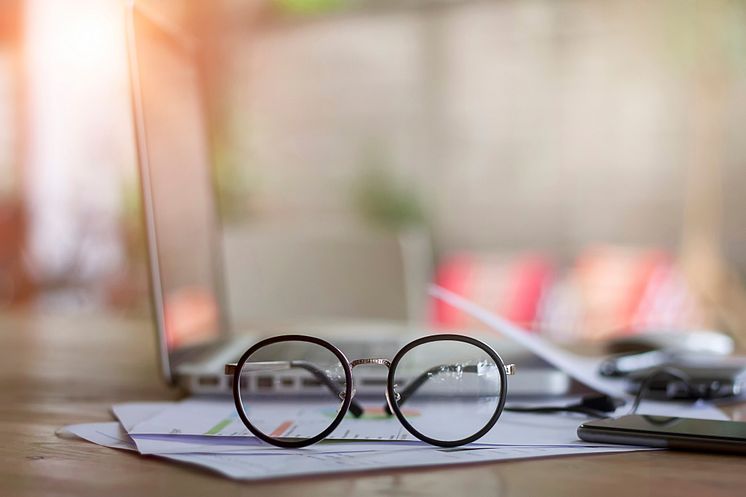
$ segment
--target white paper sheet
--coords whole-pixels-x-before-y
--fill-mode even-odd
[[[234,403],[227,401],[210,401],[189,399],[170,406],[149,419],[135,425],[129,432],[141,450],[150,453],[181,451],[192,451],[199,445],[212,445],[211,452],[241,452],[241,445],[263,445],[243,425],[236,415]],[[588,419],[575,415],[551,415],[504,412],[492,430],[476,443],[480,445],[503,445],[542,446],[553,445],[576,446],[602,446],[578,440],[576,434],[577,426]],[[405,430],[395,417],[370,420],[347,418],[332,435],[339,440],[404,440],[417,444],[421,443]],[[640,413],[711,419],[728,419],[720,410],[706,403],[684,404],[653,402],[644,402],[639,409]],[[305,424],[305,413],[295,409],[294,414],[301,414],[301,418],[291,420],[300,427],[295,433],[299,434],[318,428],[315,420]],[[286,404],[267,402],[276,412],[277,425],[281,425],[289,419]],[[166,446],[170,442],[182,438],[183,445],[174,444]],[[618,410],[617,415],[626,414],[627,406]],[[357,450],[368,449],[361,445]],[[396,446],[399,442],[387,446]]]
[[[420,448],[394,452],[384,451],[356,454],[329,454],[309,456],[259,457],[218,454],[187,454],[162,456],[173,460],[194,464],[211,469],[231,478],[249,480],[258,480],[311,475],[334,474],[375,470],[412,468],[532,458],[569,455],[583,455],[644,450],[639,448],[627,448],[620,446],[601,448],[528,447],[474,448],[441,449],[432,447]]]
[[[99,445],[111,448],[137,451],[136,446],[120,423],[114,422],[103,422],[101,423],[91,423],[70,425],[63,428],[63,432],[71,433],[80,438]]]
[[[158,457],[206,468],[231,478],[249,480],[261,480],[296,476],[351,472],[397,468],[409,468],[554,456],[627,452],[647,449],[620,446],[610,447],[518,447],[438,449],[430,446],[393,451],[385,450],[356,453],[331,453],[322,454],[310,452],[296,454],[272,453],[246,455],[242,454],[163,454]],[[73,425],[65,428],[70,432],[90,442],[117,449],[135,450],[134,445],[118,422]]]
[[[125,437],[133,442],[136,449],[142,454],[199,453],[259,454],[270,450],[277,454],[282,453],[295,453],[300,449],[280,449],[265,443],[254,437],[234,437],[153,435],[145,436]],[[159,402],[149,403],[135,402],[113,405],[112,410],[124,429],[129,431],[137,424],[145,421],[173,406],[178,402]],[[326,441],[302,450],[314,452],[362,452],[382,449],[380,443],[365,442],[341,443]],[[387,450],[395,450],[420,445],[419,442],[402,442],[387,445]]]
[[[123,427],[127,432],[131,431],[135,425],[146,421],[178,403],[176,402],[127,402],[113,405],[111,410]]]

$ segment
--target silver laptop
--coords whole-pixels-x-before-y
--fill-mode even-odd
[[[162,375],[170,383],[180,385],[192,394],[230,394],[230,378],[224,375],[224,365],[237,359],[261,334],[230,333],[227,315],[220,228],[212,180],[207,128],[201,99],[202,91],[195,56],[195,41],[178,26],[150,9],[130,3],[127,14],[128,50],[142,199],[147,242],[151,295]],[[494,346],[506,359],[519,365],[521,373],[511,379],[510,395],[535,396],[566,393],[569,385],[568,377],[512,344],[501,343]],[[409,339],[367,335],[363,338],[331,339],[351,359],[363,357],[391,357]],[[381,393],[382,370],[366,369],[355,373],[357,394]]]

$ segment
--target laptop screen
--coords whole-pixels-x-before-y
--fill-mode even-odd
[[[132,7],[130,13],[129,42],[138,147],[155,313],[162,346],[166,346],[169,351],[214,339],[220,332],[220,301],[217,240],[217,219],[212,181],[206,123],[202,107],[200,83],[191,41],[154,13],[142,11],[142,7]]]

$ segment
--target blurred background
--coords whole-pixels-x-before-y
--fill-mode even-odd
[[[332,318],[394,320],[438,330],[478,326],[464,316],[427,298],[427,284],[435,282],[469,297],[523,326],[560,341],[591,340],[649,331],[717,328],[746,339],[746,234],[741,217],[746,210],[746,141],[740,136],[746,123],[746,1],[638,0],[221,0],[206,2],[153,0],[143,2],[188,31],[195,38],[210,140],[211,175],[217,192],[227,293],[233,322],[252,325]],[[105,313],[143,317],[149,315],[147,264],[131,106],[123,3],[119,0],[1,0],[0,5],[0,309],[7,313]],[[173,259],[175,269],[191,261]]]

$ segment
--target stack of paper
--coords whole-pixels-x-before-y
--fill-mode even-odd
[[[416,467],[577,454],[590,454],[644,450],[640,447],[628,447],[588,443],[576,439],[576,428],[584,419],[573,415],[542,415],[505,412],[493,429],[477,443],[458,448],[446,449],[430,446],[417,440],[403,429],[394,417],[346,418],[327,441],[303,449],[283,449],[267,445],[250,435],[237,416],[233,402],[191,399],[174,403],[133,403],[114,405],[113,410],[118,422],[73,425],[66,428],[67,432],[92,442],[109,447],[129,450],[205,467],[232,478],[252,480],[294,476],[392,468]],[[683,407],[650,403],[644,406],[643,411],[648,413],[719,419],[726,419],[720,411],[707,405]],[[285,423],[282,406],[278,405],[278,425]],[[302,421],[295,420],[303,431]]]

